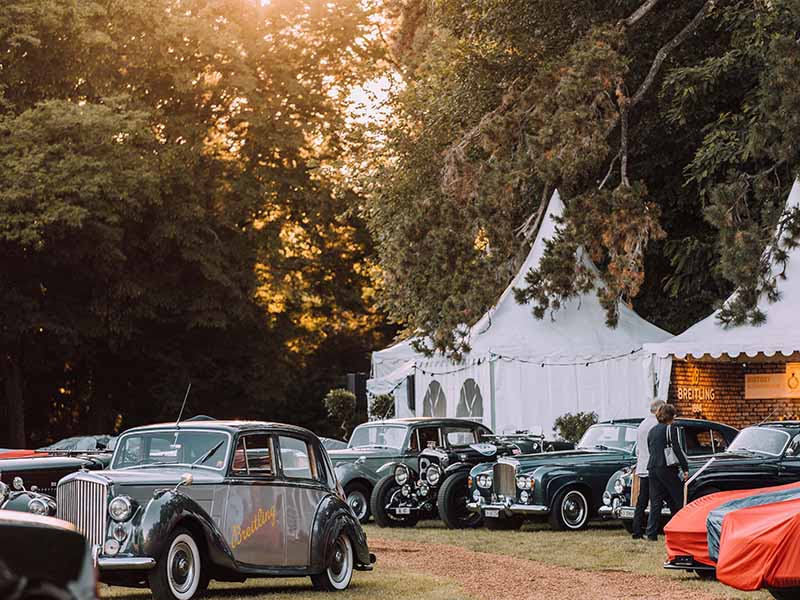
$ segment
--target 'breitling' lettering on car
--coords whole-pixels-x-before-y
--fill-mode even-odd
[[[275,528],[277,520],[277,514],[274,506],[266,511],[260,507],[248,525],[244,527],[238,523],[233,526],[231,540],[231,548],[235,549],[245,541],[254,535],[259,530],[268,525]]]

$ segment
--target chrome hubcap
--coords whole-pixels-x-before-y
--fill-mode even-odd
[[[173,546],[170,553],[169,572],[169,576],[170,582],[174,590],[179,593],[184,593],[192,587],[195,575],[195,565],[194,556],[191,548],[184,542],[179,542]]]
[[[582,525],[585,518],[586,512],[585,502],[578,492],[569,492],[562,503],[562,516],[564,520],[569,526],[576,527]]]
[[[341,583],[349,576],[350,564],[351,560],[349,550],[346,539],[341,535],[336,541],[332,558],[332,562],[329,570],[331,578],[337,583]]]
[[[351,492],[347,499],[348,503],[356,517],[360,519],[366,514],[367,503],[363,493],[359,491],[354,492]]]

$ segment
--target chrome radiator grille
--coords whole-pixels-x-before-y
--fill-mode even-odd
[[[57,517],[74,524],[79,532],[86,537],[90,545],[104,545],[107,523],[107,487],[104,483],[80,479],[74,479],[57,485]]]
[[[513,464],[498,462],[493,466],[493,486],[495,494],[513,498],[516,496],[516,470]]]

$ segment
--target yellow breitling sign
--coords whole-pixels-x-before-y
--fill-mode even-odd
[[[266,511],[260,507],[249,523],[233,526],[232,533],[231,548],[235,549],[260,530],[268,525],[275,528],[277,517],[275,508],[274,506]]]

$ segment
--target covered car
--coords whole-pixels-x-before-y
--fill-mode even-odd
[[[713,573],[716,567],[715,560],[709,555],[707,531],[707,519],[711,512],[729,502],[764,492],[774,492],[786,489],[799,489],[800,484],[792,483],[786,485],[766,488],[720,492],[701,497],[690,503],[671,519],[664,529],[666,536],[667,561],[664,566],[669,569],[693,570],[699,573]]]
[[[767,588],[778,598],[800,598],[800,546],[797,542],[800,537],[800,497],[791,500],[758,504],[728,512],[721,521],[721,542],[717,567],[717,578],[724,583],[738,589],[748,591]]]

